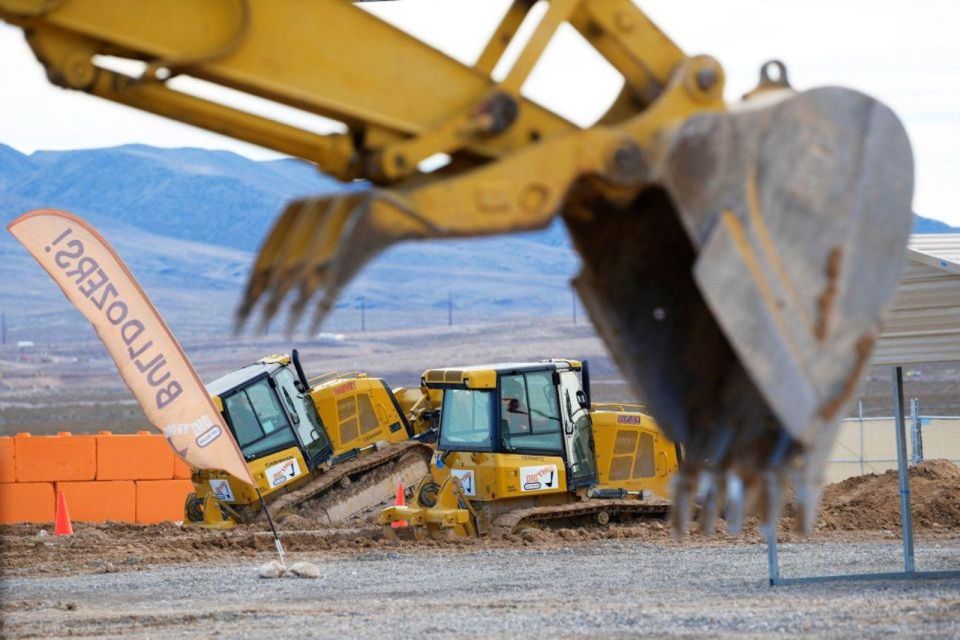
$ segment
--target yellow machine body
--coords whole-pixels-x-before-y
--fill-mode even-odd
[[[596,455],[598,478],[596,486],[648,492],[665,498],[669,497],[669,479],[678,467],[677,446],[664,435],[651,417],[639,411],[639,406],[632,409],[625,408],[592,409],[590,413]]]
[[[362,373],[349,376],[335,376],[311,387],[310,394],[330,437],[336,456],[355,448],[361,448],[377,442],[401,442],[415,435],[404,414],[398,400],[390,388],[380,378],[371,378]]]
[[[472,414],[442,415],[438,447],[431,464],[431,477],[416,488],[411,506],[386,508],[380,519],[386,525],[405,520],[415,528],[426,527],[416,536],[477,535],[495,528],[503,515],[515,510],[539,508],[541,520],[551,515],[543,509],[567,505],[602,496],[641,500],[655,496],[666,500],[669,496],[668,484],[679,463],[677,447],[637,405],[601,405],[591,408],[580,381],[581,362],[570,360],[554,360],[537,363],[521,363],[429,370],[422,375],[426,385],[438,385],[450,395],[443,407],[455,413],[459,401],[465,408],[470,391],[482,391],[493,403],[471,401]],[[455,421],[486,412],[490,403],[490,438],[474,437],[484,429],[467,430]],[[449,435],[454,431],[471,451],[450,449],[458,437]],[[525,453],[505,450],[522,446],[525,439],[534,441]],[[555,447],[554,453],[537,453],[531,449]]]

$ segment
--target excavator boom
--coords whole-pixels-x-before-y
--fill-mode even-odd
[[[52,82],[303,158],[342,180],[365,180],[369,187],[291,202],[263,243],[237,314],[239,325],[257,313],[265,323],[289,306],[289,330],[311,306],[316,328],[348,282],[380,251],[402,240],[488,235],[541,228],[560,215],[584,264],[575,284],[608,347],[667,435],[685,446],[688,456],[674,488],[678,526],[684,528],[688,503],[744,503],[759,493],[770,518],[777,516],[784,481],[791,477],[808,527],[818,501],[822,467],[839,420],[858,387],[900,270],[911,219],[913,168],[909,142],[898,118],[876,99],[836,86],[797,93],[790,87],[782,63],[766,64],[758,87],[734,106],[724,103],[724,70],[713,57],[685,55],[631,0],[514,0],[473,66],[463,65],[345,0],[143,0],[0,0],[0,18],[21,27]],[[523,85],[561,25],[572,27],[623,76],[623,90],[596,124],[581,128],[523,96]],[[345,132],[322,135],[173,89],[169,80],[183,74],[341,122]],[[490,76],[524,23],[539,18],[502,81]],[[144,70],[134,77],[111,69],[108,56],[140,61]],[[446,155],[450,161],[439,169],[422,171],[423,160]]]

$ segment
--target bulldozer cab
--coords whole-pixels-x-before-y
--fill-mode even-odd
[[[545,362],[500,364],[476,367],[438,369],[425,372],[423,380],[426,387],[444,389],[438,444],[439,451],[469,451],[557,457],[565,462],[568,490],[595,484],[597,479],[588,400],[579,376],[581,364],[575,361],[554,360]]]
[[[250,461],[296,446],[302,453],[308,467],[312,468],[328,459],[332,454],[332,444],[314,404],[289,366],[290,358],[279,357],[265,359],[221,377],[207,385],[208,391],[219,399],[224,417],[246,460]]]

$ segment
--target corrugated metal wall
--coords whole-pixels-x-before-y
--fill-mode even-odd
[[[905,269],[900,281],[893,305],[887,316],[883,334],[874,355],[873,363],[883,365],[899,365],[938,362],[960,361],[960,234],[924,234],[911,237]]]

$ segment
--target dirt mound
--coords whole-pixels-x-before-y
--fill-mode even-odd
[[[855,477],[827,486],[824,492],[818,530],[874,530],[895,529],[901,527],[899,486],[897,472],[893,470],[880,474],[871,474]],[[914,528],[935,530],[960,529],[960,467],[946,460],[928,460],[910,468],[910,485]]]

